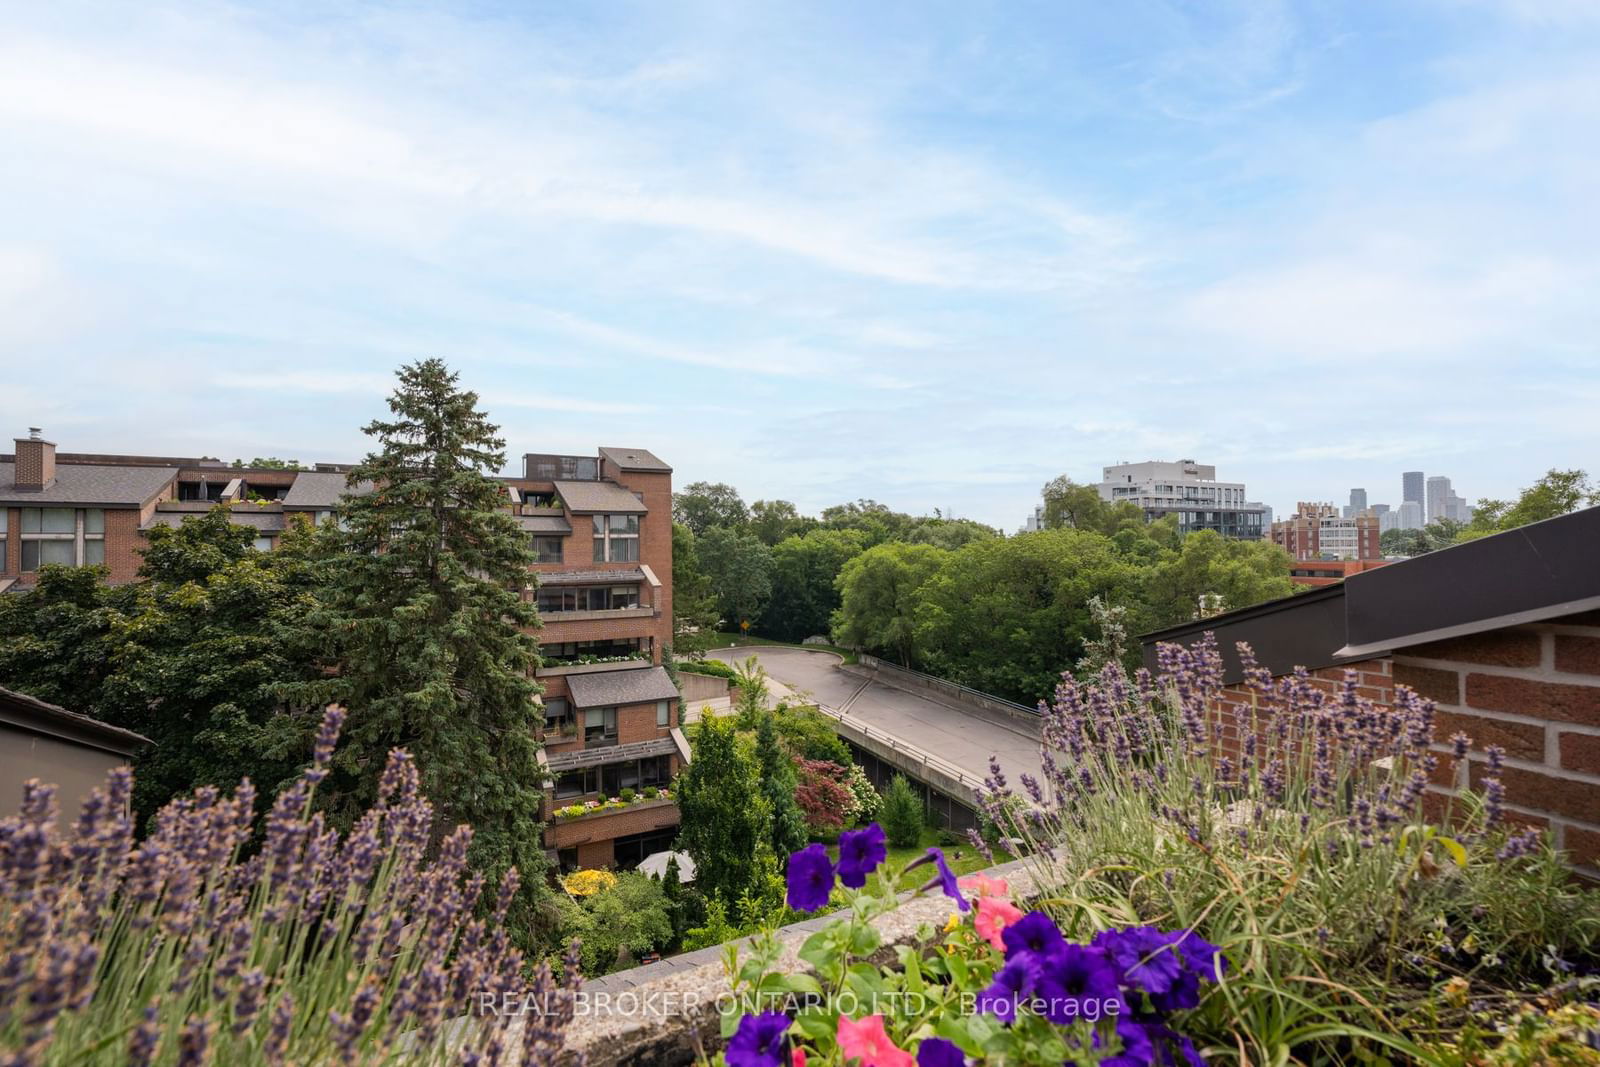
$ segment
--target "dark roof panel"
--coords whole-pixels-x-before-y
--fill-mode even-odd
[[[648,510],[641,500],[631,492],[613,483],[607,482],[557,481],[552,484],[569,511],[576,513],[605,513],[644,514]]]
[[[538,574],[540,586],[554,586],[640,582],[647,580],[641,568],[618,568],[609,570],[601,569],[576,570],[553,572],[543,572]]]
[[[516,516],[518,523],[523,530],[532,534],[551,535],[565,535],[573,532],[570,524],[563,516],[555,515],[543,515],[541,516]]]
[[[0,503],[23,507],[76,506],[138,507],[145,504],[162,492],[178,473],[176,467],[146,467],[113,465],[57,464],[55,477],[50,486],[38,491],[18,490],[15,484],[15,463],[0,464]]]
[[[671,473],[672,468],[646,449],[602,447],[598,450],[602,456],[624,471],[632,471],[662,473]]]
[[[652,702],[678,698],[679,692],[663,667],[654,666],[650,668],[568,675],[566,680],[575,707],[582,708],[613,706]]]
[[[152,742],[146,737],[10,689],[0,688],[0,721],[16,727],[63,738],[125,756]]]
[[[335,508],[347,492],[352,495],[364,495],[372,491],[372,482],[365,481],[352,488],[347,488],[347,474],[340,472],[309,471],[300,472],[282,500],[283,508],[294,510],[322,510]]]

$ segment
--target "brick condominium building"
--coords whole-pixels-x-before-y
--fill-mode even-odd
[[[602,448],[593,456],[527,454],[522,477],[505,477],[506,508],[522,527],[537,558],[525,595],[537,600],[543,622],[538,680],[544,688],[541,762],[547,778],[545,844],[564,867],[632,866],[649,853],[670,847],[680,816],[670,796],[600,807],[603,799],[667,786],[690,755],[680,727],[680,694],[661,662],[672,633],[671,467],[643,449]],[[28,588],[40,566],[104,564],[113,584],[135,580],[146,532],[227,503],[233,523],[252,529],[257,549],[270,550],[291,521],[319,522],[331,516],[345,492],[369,492],[370,484],[347,489],[348,465],[318,464],[309,470],[233,467],[215,459],[64,453],[32,429],[0,463],[0,592]],[[591,807],[582,814],[555,816],[575,806]]]

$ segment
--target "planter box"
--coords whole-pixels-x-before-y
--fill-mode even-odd
[[[536,670],[536,677],[547,677],[637,669],[646,669],[656,665],[650,660],[640,659],[605,663],[543,666]]]

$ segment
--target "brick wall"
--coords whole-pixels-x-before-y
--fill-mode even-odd
[[[580,865],[586,867],[593,865],[583,859],[582,849],[586,846],[604,845],[609,863],[611,843],[615,838],[677,826],[681,818],[676,803],[665,801],[641,801],[627,808],[618,810],[614,813],[550,822],[545,831],[545,845],[550,848],[580,847]]]
[[[1463,732],[1474,740],[1467,762],[1456,770],[1443,758],[1429,793],[1435,813],[1464,785],[1481,788],[1488,745],[1500,745],[1506,753],[1503,781],[1508,819],[1547,829],[1556,847],[1567,850],[1586,873],[1600,874],[1600,612],[1590,612],[1541,623],[1409,647],[1391,657],[1314,670],[1311,683],[1331,694],[1341,685],[1346,669],[1360,672],[1360,695],[1381,703],[1391,702],[1395,686],[1406,685],[1436,703],[1435,750],[1449,752],[1451,735]],[[1236,708],[1249,705],[1250,690],[1241,685],[1225,687],[1218,708],[1223,750],[1238,755],[1233,719]]]
[[[139,553],[146,543],[140,527],[154,509],[154,501],[144,509],[122,508],[104,508],[105,532],[105,563],[109,571],[109,580],[113,585],[134,581],[142,559]],[[0,569],[0,576],[21,577],[21,507],[9,507],[7,511],[6,532],[0,536],[5,539],[4,565]]]
[[[1501,778],[1506,790],[1508,814],[1516,820],[1547,829],[1557,847],[1571,851],[1575,862],[1593,871],[1600,867],[1600,611],[1405,649],[1394,658],[1394,681],[1411,686],[1438,705],[1435,739],[1439,750],[1448,749],[1448,737],[1459,731],[1474,738],[1467,765],[1431,790],[1446,797],[1466,784],[1479,787],[1485,774],[1484,747],[1499,744],[1507,753]]]

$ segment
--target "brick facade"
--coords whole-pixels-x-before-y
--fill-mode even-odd
[[[1508,818],[1547,829],[1556,847],[1569,851],[1573,862],[1588,874],[1600,874],[1600,613],[1589,612],[1537,624],[1513,627],[1403,648],[1391,656],[1312,671],[1313,684],[1331,693],[1349,669],[1360,671],[1361,694],[1381,703],[1392,701],[1395,686],[1405,685],[1436,703],[1435,750],[1448,753],[1452,734],[1465,732],[1473,741],[1466,765],[1452,771],[1449,759],[1442,759],[1435,784],[1428,788],[1437,809],[1468,782],[1478,788],[1485,774],[1485,747],[1496,744],[1506,751],[1503,780]],[[1226,687],[1221,705],[1223,723],[1250,693],[1242,684]]]

